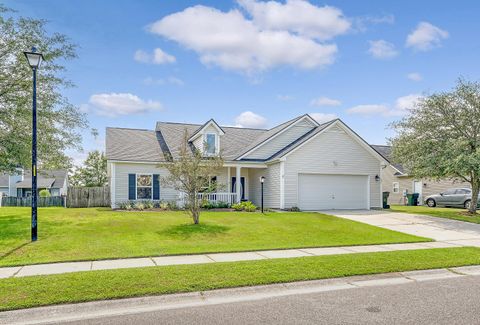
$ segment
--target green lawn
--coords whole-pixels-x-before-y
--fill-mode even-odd
[[[22,265],[51,262],[162,255],[290,248],[373,244],[428,241],[429,239],[417,237],[331,216],[314,213],[268,213],[216,212],[204,212],[201,216],[201,225],[192,225],[191,220],[185,212],[135,212],[115,211],[105,208],[75,209],[53,208],[39,208],[39,241],[30,244],[30,208],[0,208],[0,266]]]
[[[407,213],[427,215],[436,217],[445,218],[474,223],[480,223],[480,213],[475,216],[468,216],[463,214],[468,210],[456,208],[442,208],[438,207],[432,208],[425,206],[408,206],[392,205],[390,209],[396,212],[403,212]]]
[[[171,266],[116,270],[83,272],[66,274],[6,279],[0,280],[0,311],[45,305],[162,294],[208,290],[220,288],[257,285],[358,275],[426,269],[480,264],[480,249],[468,247],[454,248],[337,255],[227,263]]]

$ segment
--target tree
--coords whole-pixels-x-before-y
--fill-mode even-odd
[[[184,194],[186,201],[186,207],[192,217],[194,224],[199,224],[200,212],[202,201],[199,199],[198,194],[211,186],[211,177],[216,174],[223,165],[223,160],[220,156],[205,157],[202,152],[190,146],[188,142],[188,132],[185,130],[184,140],[179,149],[179,156],[177,160],[167,156],[167,162],[160,165],[169,171],[168,176],[162,177],[161,180],[164,185],[171,187]]]
[[[74,173],[70,178],[70,183],[74,186],[99,187],[105,186],[108,184],[107,169],[107,161],[104,153],[97,150],[88,153],[87,158],[84,163],[84,166],[76,169]]]
[[[48,34],[45,28],[47,21],[21,17],[17,18],[12,17],[14,13],[0,4],[0,171],[11,171],[20,166],[26,167],[31,165],[32,72],[22,51],[30,50],[33,45],[44,55],[45,59],[38,71],[37,98],[38,165],[43,168],[63,168],[71,166],[70,159],[64,153],[66,148],[80,149],[81,137],[78,130],[87,126],[85,115],[69,102],[62,94],[64,89],[73,85],[61,75],[65,69],[62,63],[76,57],[75,47],[66,36],[58,33]]]
[[[471,184],[472,192],[472,198],[468,211],[472,214],[476,213],[477,203],[480,186],[480,83],[459,79],[455,88],[448,92],[442,92],[425,97],[419,101],[415,108],[410,109],[410,114],[391,125],[398,135],[391,139],[393,158],[397,162],[402,163],[410,175],[414,177],[436,179],[449,178],[461,180]]]

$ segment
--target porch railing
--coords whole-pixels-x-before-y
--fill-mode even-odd
[[[214,202],[225,202],[229,204],[233,204],[236,203],[236,193],[224,192],[220,192],[218,193],[198,193],[198,199],[203,200],[205,200],[213,203]],[[182,203],[186,203],[185,202],[186,195],[184,193],[180,193],[180,197],[179,198]]]

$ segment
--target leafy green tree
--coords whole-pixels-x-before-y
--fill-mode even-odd
[[[87,158],[84,163],[84,166],[76,169],[74,173],[70,178],[71,185],[75,186],[98,187],[106,186],[108,184],[107,169],[107,161],[104,153],[97,150],[88,153]]]
[[[220,155],[206,158],[203,153],[198,150],[193,149],[188,143],[189,134],[185,131],[183,144],[179,147],[179,157],[176,159],[169,157],[169,161],[160,165],[169,171],[168,176],[162,177],[161,180],[164,185],[175,189],[185,195],[185,206],[193,220],[194,224],[199,224],[202,201],[199,197],[199,193],[203,192],[207,189],[211,188],[211,177],[216,174],[223,165],[223,160]]]
[[[0,4],[0,171],[12,171],[19,166],[29,167],[31,163],[31,148],[32,84],[32,72],[22,51],[30,50],[34,45],[44,55],[45,59],[37,73],[37,106],[38,158],[39,166],[43,168],[65,168],[71,165],[70,159],[64,153],[67,148],[80,149],[81,137],[79,130],[87,126],[87,121],[84,115],[62,95],[64,89],[73,85],[61,75],[65,71],[64,62],[76,57],[76,48],[65,35],[57,33],[50,34],[45,29],[46,21],[31,18],[17,17],[15,13]]]
[[[421,178],[440,179],[449,178],[461,180],[471,184],[472,192],[472,200],[465,205],[471,213],[476,213],[478,196],[480,188],[480,83],[459,79],[455,88],[450,91],[437,93],[421,99],[414,109],[410,109],[410,114],[392,125],[397,134],[391,141],[393,148],[393,160],[403,164],[411,176]]]

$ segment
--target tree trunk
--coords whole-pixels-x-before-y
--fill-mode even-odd
[[[475,179],[471,181],[472,191],[472,195],[471,202],[469,210],[470,213],[475,214],[477,209],[478,197],[480,189],[480,181],[479,179]]]

